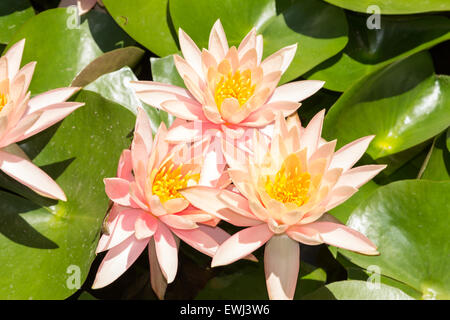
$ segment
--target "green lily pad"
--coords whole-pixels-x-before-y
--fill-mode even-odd
[[[450,3],[445,0],[431,0],[425,1],[417,0],[397,1],[375,0],[324,0],[330,3],[337,6],[354,11],[367,13],[369,7],[377,6],[381,14],[407,14],[436,11],[450,11]]]
[[[412,17],[404,16],[381,16],[381,29],[370,29],[366,27],[367,16],[350,13],[346,13],[349,24],[349,41],[344,51],[317,66],[306,75],[307,78],[326,81],[324,87],[336,91],[345,91],[363,77],[397,60],[401,59],[450,39],[450,18],[439,16],[416,16]]]
[[[29,200],[6,192],[0,191],[0,249],[2,253],[0,257],[3,273],[0,279],[0,299],[63,299],[74,293],[86,278],[95,255],[95,250],[101,227],[108,205],[108,198],[104,191],[103,178],[115,176],[119,157],[123,149],[128,148],[131,142],[130,133],[134,127],[135,117],[131,112],[119,105],[111,102],[92,92],[82,91],[76,96],[76,101],[82,101],[87,104],[69,116],[61,123],[23,142],[21,146],[34,162],[54,178],[66,193],[68,202],[59,202],[35,196]],[[24,195],[30,194],[28,189],[22,186],[23,193],[18,186],[15,191]]]
[[[450,180],[450,153],[446,146],[447,134],[450,130],[449,128],[448,130],[437,137],[436,138],[423,165],[423,170],[420,174],[420,178],[424,179],[435,180]]]
[[[220,17],[230,46],[237,46],[247,33],[254,27],[263,35],[264,43],[264,58],[286,46],[298,43],[298,48],[295,56],[290,66],[281,79],[281,83],[294,79],[298,77],[315,66],[336,54],[344,48],[348,40],[347,33],[347,24],[344,12],[340,9],[317,0],[309,0],[297,1],[277,7],[274,0],[249,0],[245,1],[235,0],[228,1],[212,0],[173,0],[169,2],[171,16],[176,30],[180,27],[193,39],[200,48],[207,48],[210,30],[216,20]],[[203,12],[208,12],[207,16]]]
[[[168,11],[168,0],[134,0],[131,6],[129,2],[121,0],[104,0],[103,3],[108,11],[120,27],[124,29],[128,34],[141,44],[159,56],[164,56],[179,51],[176,40],[176,34],[173,28]]]
[[[246,261],[238,261],[232,265],[221,268],[219,275],[211,279],[204,288],[199,293],[196,298],[198,300],[219,300],[226,299],[247,300],[267,300],[268,298],[264,270],[264,265],[262,261],[257,263]],[[294,299],[299,299],[303,296],[314,291],[325,283],[326,279],[326,274],[324,270],[310,265],[301,261],[300,268],[300,273],[298,279],[296,291]]]
[[[392,183],[379,188],[373,193],[371,197],[357,207],[348,220],[347,225],[363,233],[377,245],[380,256],[366,256],[340,249],[338,251],[355,264],[366,269],[370,266],[377,266],[382,274],[411,287],[422,294],[423,299],[448,299],[450,295],[450,274],[447,269],[450,264],[449,248],[450,236],[448,232],[450,205],[446,196],[450,193],[450,182],[441,182],[425,180],[406,180]]]
[[[304,297],[305,300],[412,300],[413,298],[409,296],[399,289],[387,285],[382,283],[378,284],[379,287],[370,287],[370,284],[364,281],[354,280],[347,280],[345,281],[340,281],[331,283]]]
[[[367,152],[374,160],[405,150],[421,143],[431,138],[448,127],[450,120],[450,81],[448,76],[438,76],[434,74],[432,60],[427,52],[416,54],[404,60],[392,64],[377,72],[366,77],[344,93],[328,112],[324,125],[324,136],[330,140],[338,137],[338,144],[342,145],[363,136],[376,135]]]
[[[45,11],[28,20],[14,36],[11,40],[10,45],[24,38],[26,41],[22,64],[23,65],[31,61],[37,61],[35,72],[30,87],[32,94],[36,94],[59,87],[69,86],[75,76],[91,62],[105,52],[115,49],[134,44],[133,40],[128,37],[114,22],[109,15],[95,11],[91,11],[81,18],[81,24],[77,22],[78,16],[70,11],[63,8],[59,8]]]
[[[16,31],[29,19],[35,15],[34,10],[29,1],[30,0],[2,0],[0,3],[0,43],[4,44],[8,44],[8,43]]]

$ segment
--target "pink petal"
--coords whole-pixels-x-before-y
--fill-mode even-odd
[[[181,50],[185,59],[192,67],[197,73],[200,78],[204,78],[202,70],[202,61],[201,52],[197,46],[191,38],[180,28],[179,31],[179,39]]]
[[[359,190],[355,188],[350,186],[343,186],[333,189],[331,192],[328,196],[326,200],[327,204],[326,205],[326,211],[328,211],[332,209],[345,201],[358,191]]]
[[[192,187],[181,190],[180,192],[192,205],[225,221],[237,226],[252,226],[260,224],[262,222],[255,219],[257,218],[248,218],[248,216],[244,216],[234,211],[225,204],[219,197],[220,189],[210,188],[211,187],[195,186],[197,187]]]
[[[344,249],[349,250],[368,255],[378,255],[376,247],[368,238],[359,232],[348,227],[344,225],[330,222],[314,222],[307,225],[307,226],[316,230],[319,232],[321,237],[325,243]]]
[[[315,93],[322,88],[325,82],[316,80],[304,80],[302,81],[298,81],[285,84],[275,89],[273,94],[269,99],[268,103],[279,101],[296,101],[294,102],[302,101]]]
[[[220,245],[212,261],[212,267],[226,265],[234,262],[248,255],[266,243],[273,235],[266,224],[262,224],[247,228],[235,234]]]
[[[126,210],[121,210],[110,224],[110,235],[108,236],[103,235],[102,238],[101,244],[99,243],[98,247],[96,252],[98,253],[115,247],[123,242],[135,233],[135,229],[136,221],[141,214],[146,213],[141,210],[137,209],[124,209]]]
[[[200,178],[199,185],[215,187],[220,182],[222,177],[224,174],[224,170],[226,165],[224,157],[221,148],[220,143],[216,143],[218,139],[214,139],[212,143],[207,147],[203,160]]]
[[[15,135],[17,136],[17,141],[21,141],[42,131],[57,123],[62,120],[70,114],[80,107],[84,105],[84,103],[72,102],[64,102],[52,105],[50,109],[43,111],[39,118],[24,132],[19,132],[15,131]],[[35,115],[31,114],[26,117],[32,117]],[[25,122],[25,119],[20,120]]]
[[[201,139],[207,135],[213,135],[217,133],[219,128],[217,125],[209,123],[196,121],[186,121],[177,118],[173,123],[167,135],[166,140],[171,143],[190,142],[196,141]]]
[[[138,239],[144,239],[153,236],[157,229],[158,223],[157,219],[152,215],[148,212],[141,212],[141,214],[136,218],[135,225],[135,237]]]
[[[52,105],[59,104],[67,100],[74,94],[82,88],[76,87],[66,87],[64,88],[60,88],[51,90],[38,95],[32,98],[29,102],[29,109],[27,114],[30,114],[48,107]]]
[[[16,76],[16,78],[21,77],[19,76],[24,75],[25,77],[24,91],[27,91],[29,87],[29,85],[32,79],[36,64],[36,62],[31,62],[29,63],[20,69]]]
[[[350,186],[356,188],[360,187],[370,180],[380,172],[387,167],[385,165],[366,165],[350,169],[343,174],[337,182],[336,187],[345,186]]]
[[[122,152],[119,162],[117,172],[117,177],[130,181],[130,182],[134,180],[134,178],[132,174],[132,165],[131,154],[131,150],[127,149]]]
[[[219,243],[201,229],[197,227],[196,229],[186,230],[176,229],[172,229],[172,232],[185,242],[195,249],[211,257],[213,257],[216,252],[218,247],[219,247]]]
[[[308,156],[310,156],[316,151],[321,135],[324,116],[326,110],[322,110],[313,117],[303,132],[300,138],[300,144],[302,148],[306,147]]]
[[[297,282],[300,260],[300,251],[299,244],[285,235],[279,235],[271,238],[265,246],[264,259],[264,266],[266,278],[266,284],[270,300],[292,300],[294,296]]]
[[[167,280],[167,283],[171,283],[175,278],[177,272],[178,264],[178,247],[176,242],[170,230],[162,223],[158,221],[158,227],[154,235],[155,247],[158,260],[161,270],[164,276]]]
[[[227,232],[222,229],[218,227],[214,227],[203,225],[199,225],[199,229],[201,230],[215,240],[219,245],[226,241],[231,236]],[[244,259],[251,261],[258,262],[258,259],[252,254],[248,255]]]
[[[19,70],[23,53],[25,43],[25,39],[22,39],[16,43],[8,50],[4,56],[7,58],[8,66],[8,77],[10,80],[14,79],[14,78]]]
[[[157,216],[161,216],[167,214],[167,211],[162,204],[158,196],[156,195],[152,195],[149,200],[148,202],[152,213],[153,214]]]
[[[178,95],[187,98],[192,98],[189,92],[184,88],[169,84],[159,82],[151,81],[130,81],[130,87],[136,91],[136,93],[149,91],[154,92],[163,92]]]
[[[159,217],[160,220],[171,228],[190,230],[198,228],[197,224],[193,221],[183,216],[181,216],[173,214],[167,214],[169,215],[164,215]]]
[[[294,225],[288,228],[286,232],[287,235],[292,239],[298,242],[309,245],[318,245],[323,243],[322,239],[320,238],[320,234],[315,229],[308,227],[310,225],[308,224],[304,225]]]
[[[123,206],[127,206],[127,207],[131,206],[129,190],[130,190],[130,182],[127,180],[119,178],[104,178],[105,187],[105,191],[109,198],[116,203]]]
[[[102,288],[108,285],[114,281],[126,271],[140,255],[148,243],[149,239],[138,240],[132,235],[122,243],[109,250],[99,267],[94,283],[92,287],[94,289]]]
[[[285,72],[292,61],[295,55],[297,48],[297,44],[285,47],[279,50],[268,57],[260,64],[264,71],[264,75],[274,71],[279,70],[283,73]],[[279,63],[277,62],[276,65],[280,65],[278,67],[272,66],[272,62],[276,61],[276,60],[281,59]]]
[[[375,136],[371,134],[371,136],[362,137],[346,145],[341,148],[335,153],[333,158],[330,164],[330,168],[343,168],[344,172],[352,167],[362,156]]]
[[[238,52],[240,60],[248,51],[248,50],[253,49],[256,47],[256,28],[252,28],[250,31],[244,38],[241,42],[238,48]]]
[[[185,101],[177,100],[168,100],[161,103],[161,108],[170,114],[176,117],[186,120],[203,121],[207,120],[204,114],[201,106],[199,103],[192,100],[183,100]]]
[[[295,112],[301,105],[300,103],[289,101],[277,101],[275,102],[267,103],[259,108],[248,116],[241,124],[246,126],[253,127],[261,127],[266,126],[274,121],[278,112],[282,113],[285,118]]]
[[[64,201],[68,201],[63,191],[52,178],[49,177],[46,173],[29,161],[15,155],[0,150],[0,170],[1,170],[8,175],[43,196]]]
[[[209,46],[208,48],[210,53],[215,57],[217,61],[222,61],[229,49],[227,39],[222,25],[219,18],[213,26],[210,34],[209,41]]]
[[[148,249],[149,260],[150,268],[150,279],[152,288],[160,300],[163,300],[166,290],[167,286],[167,282],[163,274],[158,261],[156,252],[155,243],[152,237],[149,242]]]

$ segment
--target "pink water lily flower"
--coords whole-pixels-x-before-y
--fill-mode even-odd
[[[265,244],[264,262],[267,287],[270,299],[293,299],[298,278],[300,249],[298,242],[310,245],[316,245],[324,243],[368,255],[378,255],[377,249],[374,244],[362,234],[342,224],[326,213],[349,198],[365,183],[386,167],[382,165],[368,165],[352,168],[367,148],[373,136],[364,137],[348,144],[335,152],[336,140],[327,142],[320,137],[325,112],[321,111],[311,120],[306,128],[302,128],[298,116],[292,116],[286,121],[281,113],[276,121],[272,140],[269,145],[255,133],[253,144],[254,149],[251,155],[242,152],[232,144],[227,144],[224,149],[230,168],[228,172],[238,192],[208,187],[190,187],[180,191],[193,205],[222,219],[237,226],[248,227],[234,234],[219,247],[212,261],[212,266],[220,266],[229,264],[249,254]]]
[[[286,71],[294,56],[297,48],[296,44],[283,48],[262,61],[263,49],[263,39],[261,35],[257,35],[255,27],[247,34],[238,47],[229,47],[221,22],[217,20],[210,33],[208,49],[200,50],[190,37],[180,28],[179,33],[180,46],[184,58],[174,54],[175,65],[188,90],[173,85],[149,81],[138,81],[131,83],[139,98],[146,103],[178,117],[166,138],[172,142],[192,141],[208,135],[223,137],[233,140],[238,144],[245,131],[263,127],[273,122],[277,112],[282,112],[285,117],[293,113],[301,106],[299,102],[313,94],[323,86],[324,82],[315,80],[297,81],[277,87],[282,74]]]
[[[119,162],[117,177],[105,179],[106,193],[115,204],[108,220],[110,235],[103,234],[98,245],[97,252],[109,250],[99,268],[92,288],[101,288],[111,283],[130,267],[147,246],[149,251],[151,285],[160,299],[164,297],[167,284],[172,282],[176,276],[178,264],[178,238],[204,254],[213,256],[218,247],[230,235],[216,226],[219,220],[210,214],[194,207],[177,191],[188,186],[210,184],[208,172],[203,165],[209,141],[205,139],[195,144],[187,144],[169,145],[165,140],[168,131],[162,122],[153,141],[150,121],[145,111],[139,109],[131,150],[124,151]],[[213,185],[218,188],[225,188],[230,182],[226,177]]]
[[[51,198],[66,201],[66,197],[62,189],[44,172],[30,161],[25,153],[15,143],[26,139],[46,129],[59,121],[84,104],[75,102],[64,102],[80,88],[72,87],[55,89],[38,95],[30,99],[28,88],[34,72],[36,62],[31,62],[20,69],[25,40],[21,40],[10,48],[5,55],[0,58],[0,170],[16,180],[30,188],[39,194]]]
[[[82,15],[88,12],[95,6],[97,2],[102,6],[103,6],[103,4],[101,0],[61,0],[58,7],[62,7],[77,6],[79,16],[80,15]]]

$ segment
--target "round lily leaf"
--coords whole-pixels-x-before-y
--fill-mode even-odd
[[[222,269],[219,275],[213,278],[206,284],[205,288],[200,291],[196,298],[198,300],[220,300],[227,299],[248,300],[267,300],[268,298],[264,270],[264,265],[262,261],[258,262],[238,261],[232,265]],[[305,295],[323,286],[326,280],[326,274],[324,270],[310,265],[301,261],[296,291],[294,299],[299,299]]]
[[[59,202],[34,196],[30,200],[5,192],[0,192],[0,262],[4,276],[0,277],[0,299],[63,299],[75,292],[86,278],[95,255],[95,250],[103,219],[108,208],[108,198],[104,191],[103,178],[115,176],[119,157],[123,149],[128,148],[131,141],[130,134],[134,126],[135,116],[125,108],[107,100],[93,92],[83,91],[76,96],[76,101],[82,101],[87,104],[76,111],[59,124],[25,141],[20,145],[34,162],[55,179],[65,192],[68,202]],[[27,189],[21,185],[23,192],[17,193],[30,194]]]
[[[412,300],[413,298],[409,296],[399,289],[380,283],[376,286],[364,281],[354,280],[347,280],[345,281],[340,281],[331,283],[304,297],[305,300]]]
[[[383,14],[407,14],[436,11],[450,11],[450,3],[446,0],[430,0],[426,1],[418,0],[396,1],[376,0],[324,0],[330,3],[337,6],[354,11],[363,12],[375,12],[373,8],[376,6],[376,10]]]
[[[168,11],[168,0],[134,0],[131,6],[129,2],[121,0],[104,0],[103,2],[108,11],[120,27],[121,27],[133,38],[151,51],[160,56],[165,56],[179,51],[176,41],[177,37],[172,25]]]
[[[128,66],[131,68],[135,67],[136,65],[144,55],[144,50],[131,46],[129,47],[116,49],[108,52],[102,55],[93,61],[82,70],[71,83],[72,86],[85,86],[99,77],[104,74],[118,70],[124,66]]]
[[[122,47],[134,44],[133,40],[124,33],[107,14],[95,11],[91,11],[79,20],[77,13],[70,7],[47,10],[28,20],[11,40],[10,45],[22,39],[26,39],[25,49],[22,61],[22,66],[31,61],[37,61],[35,72],[30,87],[32,94],[36,94],[59,87],[69,86],[75,76],[91,62],[105,52]]]
[[[377,245],[380,256],[366,256],[340,249],[338,250],[353,263],[361,267],[377,266],[382,274],[401,282],[422,293],[423,298],[449,299],[450,295],[450,274],[447,269],[450,264],[450,257],[448,253],[450,249],[450,236],[448,232],[450,205],[446,196],[450,193],[450,182],[442,182],[423,180],[403,180],[381,187],[373,193],[371,197],[357,207],[348,220],[347,225],[363,233]]]
[[[35,15],[34,10],[29,1],[30,0],[2,0],[0,3],[0,43],[4,44],[8,44],[8,43],[16,31],[29,19]]]
[[[380,21],[380,29],[369,29],[366,25],[368,16],[356,14],[347,12],[347,17],[349,24],[349,41],[344,51],[317,66],[306,75],[307,79],[325,80],[325,88],[337,91],[344,91],[366,75],[378,70],[390,63],[431,47],[436,44],[450,39],[450,18],[439,16],[417,16],[413,17],[403,16],[381,16]]]
[[[342,145],[361,137],[374,134],[376,136],[366,152],[374,159],[376,159],[408,149],[434,136],[448,127],[450,123],[450,81],[448,76],[436,76],[433,71],[433,63],[427,52],[417,54],[398,62],[392,64],[377,72],[366,77],[344,93],[328,112],[324,125],[324,135],[329,140],[338,138],[338,144]]]
[[[347,24],[344,12],[340,9],[317,0],[294,1],[277,7],[274,0],[250,0],[246,1],[234,0],[230,1],[210,0],[198,0],[194,2],[187,0],[174,0],[169,2],[171,15],[176,31],[180,27],[193,39],[200,48],[207,48],[210,30],[215,21],[220,17],[230,46],[237,46],[247,33],[254,27],[263,35],[264,45],[264,58],[286,46],[298,43],[298,48],[295,56],[290,66],[281,79],[281,83],[297,78],[323,61],[333,56],[343,49],[348,41],[347,34]],[[203,12],[208,12],[207,16]]]

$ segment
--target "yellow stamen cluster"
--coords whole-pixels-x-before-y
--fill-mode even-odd
[[[220,109],[223,101],[228,98],[236,98],[238,101],[240,106],[244,105],[253,94],[255,90],[255,85],[252,85],[251,78],[251,71],[248,69],[241,73],[238,69],[233,75],[230,71],[227,76],[223,76],[217,85],[215,89],[215,99],[217,107]]]
[[[0,93],[0,112],[7,103],[8,101],[8,99],[7,95],[6,95],[2,93]]]
[[[169,168],[168,166],[163,166],[156,175],[153,184],[152,188],[152,192],[160,198],[161,202],[165,202],[171,199],[180,198],[184,197],[177,191],[188,186],[188,182],[192,180],[198,183],[200,178],[200,174],[194,174],[190,171],[183,175],[181,171],[182,169],[182,165],[177,166],[179,167],[174,168],[174,164],[170,164]]]
[[[294,203],[298,206],[301,206],[309,201],[308,193],[310,185],[310,174],[306,172],[301,173],[298,167],[295,167],[294,172],[286,172],[284,164],[281,169],[277,173],[274,179],[268,176],[266,177],[265,190],[270,197],[283,203]]]

